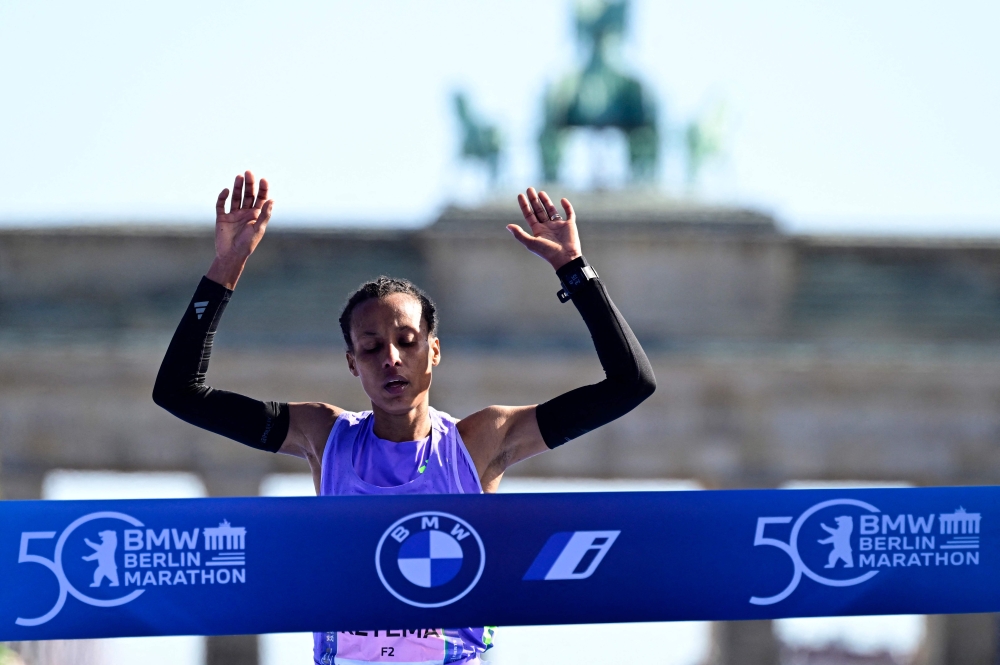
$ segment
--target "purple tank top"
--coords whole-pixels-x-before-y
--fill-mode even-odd
[[[343,412],[332,427],[323,456],[320,490],[322,496],[389,494],[425,494],[482,493],[482,488],[473,462],[458,432],[455,418],[430,408],[431,435],[425,440],[399,443],[379,439],[372,431],[374,419],[371,412]],[[374,663],[411,663],[425,665],[452,663],[479,664],[482,652],[491,647],[494,627],[473,627],[454,629],[431,629],[418,631],[378,630],[314,633],[314,656],[316,665],[330,665]]]

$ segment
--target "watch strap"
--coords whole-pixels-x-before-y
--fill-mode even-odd
[[[563,265],[556,271],[561,283],[562,288],[557,294],[560,301],[564,303],[572,299],[573,294],[588,282],[599,278],[597,272],[587,261],[585,257],[581,256]]]

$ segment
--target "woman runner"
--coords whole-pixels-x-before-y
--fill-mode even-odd
[[[318,495],[350,495],[496,492],[504,472],[513,464],[567,442],[632,410],[655,390],[655,380],[648,359],[595,272],[583,258],[571,202],[562,198],[563,218],[547,194],[530,188],[517,199],[531,233],[512,223],[506,228],[530,251],[549,262],[562,283],[559,300],[572,300],[588,327],[607,378],[598,384],[580,387],[537,406],[490,406],[458,420],[428,405],[433,369],[442,359],[434,303],[410,281],[383,277],[363,285],[349,298],[340,319],[348,367],[371,400],[371,411],[350,412],[330,404],[265,402],[207,386],[205,382],[214,334],[247,260],[263,236],[275,204],[268,197],[268,181],[261,179],[258,192],[250,171],[236,177],[228,214],[226,209],[227,188],[218,195],[215,234],[216,257],[198,287],[172,339],[158,373],[153,393],[154,402],[183,420],[261,450],[297,456],[308,460]],[[492,626],[418,631],[370,631],[314,633],[315,664],[398,662],[479,664],[481,654],[492,645]]]

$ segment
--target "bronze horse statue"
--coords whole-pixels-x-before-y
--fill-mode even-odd
[[[574,128],[616,128],[624,132],[628,141],[632,181],[649,181],[656,176],[659,148],[655,101],[639,81],[620,70],[616,63],[621,60],[618,53],[626,22],[627,0],[580,4],[577,11],[577,33],[580,40],[590,49],[589,58],[582,70],[566,77],[548,89],[545,104],[545,121],[539,140],[544,176],[548,182],[558,181],[566,135]]]

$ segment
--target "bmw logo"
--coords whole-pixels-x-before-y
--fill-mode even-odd
[[[481,577],[485,563],[485,550],[480,536],[468,522],[448,513],[426,511],[411,514],[398,520],[386,529],[377,546],[375,560],[379,578],[387,590],[398,599],[412,606],[426,608],[441,607],[457,601],[471,591]]]

